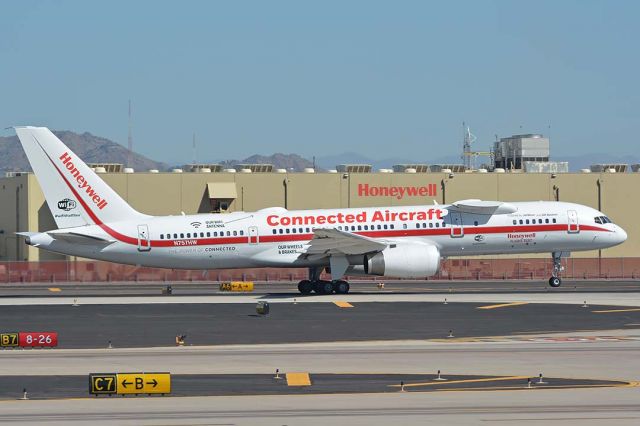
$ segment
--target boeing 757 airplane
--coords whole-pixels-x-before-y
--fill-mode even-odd
[[[43,232],[20,232],[28,245],[63,254],[113,262],[163,268],[203,269],[274,267],[303,267],[309,269],[309,279],[298,283],[300,293],[346,294],[350,285],[343,279],[345,275],[370,275],[406,278],[423,278],[437,274],[443,257],[525,253],[551,253],[554,267],[549,283],[553,288],[561,285],[562,258],[571,252],[607,248],[623,243],[628,235],[603,213],[587,206],[563,202],[511,202],[464,200],[447,205],[357,208],[289,211],[278,206],[253,212],[167,216],[151,216],[136,211],[48,129],[43,127],[16,127],[16,131],[59,229]],[[327,268],[332,281],[321,280],[320,275]]]

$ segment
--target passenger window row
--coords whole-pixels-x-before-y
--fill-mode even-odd
[[[336,229],[344,231],[365,231],[384,230],[393,229],[396,227],[392,224],[386,224],[382,225],[378,224],[379,225],[350,225],[338,226],[332,229]],[[286,228],[272,229],[272,234],[296,234],[311,233],[316,228],[310,228]]]
[[[225,231],[216,231],[212,232],[200,232],[186,233],[160,234],[160,240],[181,239],[187,238],[189,239],[194,238],[198,238],[223,237],[225,236]],[[226,236],[244,236],[244,230],[237,231],[226,231]]]
[[[522,225],[535,224],[542,224],[557,223],[557,222],[556,218],[548,219],[550,218],[547,218],[543,219],[525,219],[513,220],[513,225],[518,225],[518,224]]]

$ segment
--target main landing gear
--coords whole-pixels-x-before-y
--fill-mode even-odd
[[[348,294],[350,287],[348,282],[343,280],[334,280],[332,281],[320,280],[320,275],[322,271],[322,268],[310,268],[309,275],[309,279],[300,281],[298,285],[298,289],[301,294],[309,294],[314,291],[317,294]]]
[[[556,288],[560,286],[562,282],[561,278],[559,277],[559,273],[563,271],[564,269],[561,262],[561,252],[552,252],[553,264],[553,269],[552,276],[549,280],[549,286]]]

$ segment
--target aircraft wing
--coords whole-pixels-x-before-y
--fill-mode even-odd
[[[507,214],[517,212],[517,207],[510,203],[497,201],[485,201],[477,199],[469,199],[467,200],[463,200],[452,203],[448,210],[450,210],[462,213],[481,214],[491,215],[496,214]]]
[[[309,242],[303,255],[304,257],[320,258],[330,256],[336,256],[355,255],[381,251],[387,247],[386,243],[382,242],[366,237],[335,229],[315,229],[313,239]]]

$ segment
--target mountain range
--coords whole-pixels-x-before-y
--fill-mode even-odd
[[[53,131],[68,147],[84,161],[88,163],[119,163],[127,165],[128,149],[121,145],[108,139],[97,136],[87,132],[81,134],[69,131]],[[0,172],[12,172],[31,171],[31,168],[16,135],[8,137],[0,137]],[[136,170],[147,170],[151,169],[166,170],[169,166],[164,163],[152,160],[133,151],[130,166]]]
[[[81,158],[87,163],[116,163],[127,164],[128,152],[127,148],[113,141],[85,132],[80,134],[70,131],[52,131]],[[399,156],[381,159],[372,159],[356,152],[346,152],[341,154],[321,156],[315,159],[316,170],[335,169],[338,164],[371,164],[374,170],[391,167],[396,164],[418,163],[431,164],[456,164],[461,163],[460,157],[456,155],[442,156],[434,158],[420,159]],[[232,167],[238,164],[249,163],[260,163],[273,164],[275,168],[300,171],[314,166],[314,162],[295,154],[276,153],[272,155],[253,155],[242,160],[227,160],[219,162],[225,167]],[[32,171],[16,136],[0,137],[0,172]],[[589,168],[590,164],[605,163],[611,164],[616,163],[636,164],[640,162],[640,157],[633,155],[623,156],[604,153],[552,157],[552,161],[569,161],[570,171],[578,171],[583,168]],[[172,165],[151,159],[134,152],[131,159],[131,167],[138,171],[145,171],[150,169],[169,170]],[[478,165],[490,160],[482,157],[477,160]]]

